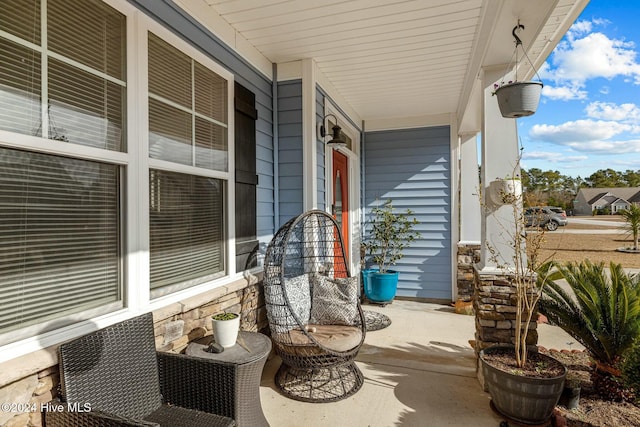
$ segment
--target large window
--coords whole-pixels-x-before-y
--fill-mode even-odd
[[[37,325],[38,332],[63,325],[59,322],[45,326],[47,321],[64,317],[67,321],[90,318],[123,306],[121,200],[123,176],[122,153],[126,151],[125,125],[126,81],[126,20],[124,15],[99,0],[2,0],[0,16],[0,131],[4,131],[0,140],[0,287],[0,345],[35,333],[29,327]],[[18,150],[10,132],[25,135]]]
[[[122,0],[0,0],[0,346],[98,316],[120,318],[122,308],[145,309],[153,298],[171,302],[198,290],[177,291],[210,282],[229,274],[228,232],[234,224],[227,216],[234,187],[230,185],[229,146],[230,96],[233,92],[233,74]],[[66,339],[68,329],[46,337]],[[30,347],[27,339],[18,346]]]
[[[228,83],[225,79],[149,32],[149,158],[164,161],[161,166],[168,170],[158,170],[151,159],[149,208],[150,212],[150,279],[153,296],[158,296],[178,288],[198,284],[225,273],[223,204],[226,181],[212,176],[212,171],[228,172],[228,99]],[[184,166],[190,166],[186,174]]]

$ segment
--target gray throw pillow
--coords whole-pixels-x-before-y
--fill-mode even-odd
[[[287,297],[289,301],[291,311],[300,321],[304,325],[309,321],[311,308],[311,292],[309,278],[309,274],[303,274],[292,278],[285,279],[284,286]]]
[[[312,303],[309,323],[313,324],[328,325],[352,325],[357,321],[358,313],[357,305],[358,301],[358,277],[340,278],[332,278],[316,274],[312,288]]]

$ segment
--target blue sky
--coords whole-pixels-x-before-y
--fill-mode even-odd
[[[523,147],[522,167],[529,169],[556,170],[565,175],[587,177],[597,170],[609,168],[619,171],[640,170],[640,22],[640,0],[592,0],[538,72],[545,86],[542,93],[542,99],[535,115],[518,119],[519,137]]]

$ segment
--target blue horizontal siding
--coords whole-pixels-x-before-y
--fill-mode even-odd
[[[279,199],[279,225],[284,224],[288,219],[303,212],[303,151],[302,142],[303,138],[302,115],[302,84],[301,80],[278,82],[278,132],[279,136],[278,147],[279,170],[278,177]]]
[[[448,126],[372,132],[365,132],[364,152],[365,174],[365,221],[368,221],[371,208],[391,198],[397,210],[411,209],[419,223],[415,229],[421,233],[421,238],[413,242],[404,252],[405,256],[392,268],[400,272],[398,295],[402,296],[444,300],[452,300],[451,218],[450,145],[450,131]],[[369,229],[365,223],[365,238]]]

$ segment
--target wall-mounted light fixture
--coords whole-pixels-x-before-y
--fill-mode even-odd
[[[337,117],[333,114],[329,114],[323,117],[322,123],[320,127],[320,135],[322,139],[328,134],[326,128],[324,124],[326,119],[330,116],[334,118],[335,123],[332,129],[332,139],[326,143],[329,147],[334,148],[343,147],[347,145],[347,144],[342,138],[340,134],[341,132],[341,127],[337,125]]]

